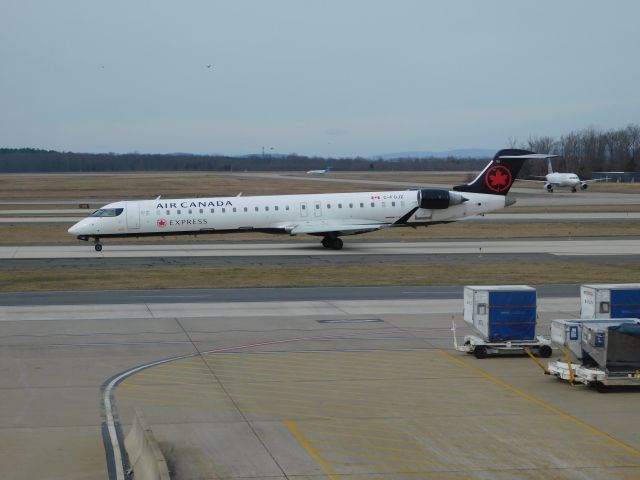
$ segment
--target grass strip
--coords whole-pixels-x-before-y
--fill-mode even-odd
[[[492,263],[480,262],[421,264],[360,264],[284,266],[266,268],[259,266],[235,267],[164,267],[73,268],[62,267],[28,270],[0,270],[0,291],[43,291],[138,289],[193,288],[293,287],[338,286],[418,285],[467,284],[534,284],[557,283],[615,283],[640,282],[640,261],[633,261],[622,264],[594,264],[586,262],[532,263],[502,263],[498,261]]]

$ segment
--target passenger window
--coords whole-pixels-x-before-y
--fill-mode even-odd
[[[256,206],[255,209],[256,213],[257,212],[259,211],[259,207]]]
[[[265,206],[265,211],[269,211],[269,207],[267,206]]]
[[[277,206],[275,206],[274,209],[276,211],[278,211],[279,207]]]
[[[315,207],[317,210],[320,209],[320,204],[317,203],[315,206]]]
[[[203,209],[199,209],[199,213],[202,214],[203,214]]]
[[[177,214],[180,215],[181,214],[181,210],[177,210]]]
[[[236,210],[236,207],[233,207],[233,211],[235,214]]]
[[[342,204],[340,202],[338,205],[339,210],[340,209],[342,208]]]
[[[286,211],[289,211],[289,207],[288,204],[285,208]]]
[[[364,208],[364,203],[361,202],[360,204],[360,208]]]
[[[326,207],[328,209],[332,208],[331,207],[331,204],[327,204]]]
[[[210,213],[214,214],[212,213],[214,213],[214,209],[212,207],[210,210]]]
[[[396,205],[395,202],[392,202],[391,205],[393,207],[397,206]]]
[[[244,212],[248,212],[248,208],[246,207],[244,207]]]
[[[226,211],[226,209],[224,208],[222,208],[222,213],[225,213]]]
[[[304,204],[302,204],[301,208],[303,209],[301,210],[306,210],[306,205]]]
[[[374,208],[375,207],[375,203],[373,202],[371,202],[371,207]]]
[[[189,209],[188,212],[190,214],[192,214],[192,209]]]
[[[349,208],[353,208],[353,203],[349,203]]]
[[[170,210],[166,210],[166,215],[170,215]]]

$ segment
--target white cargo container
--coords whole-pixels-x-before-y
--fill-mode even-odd
[[[587,319],[640,318],[640,284],[587,284],[581,286],[581,318]]]
[[[554,319],[551,323],[551,342],[561,347],[567,347],[573,356],[573,360],[582,361],[585,354],[582,344],[583,330],[585,326],[595,326],[604,328],[625,323],[637,323],[638,319]]]

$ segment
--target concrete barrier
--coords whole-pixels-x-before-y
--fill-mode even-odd
[[[139,409],[136,409],[134,420],[128,435],[125,437],[125,445],[135,480],[170,480],[170,477],[166,461],[155,439],[151,430],[146,424]]]

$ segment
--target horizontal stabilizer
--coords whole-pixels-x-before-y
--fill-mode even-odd
[[[530,153],[531,154],[517,155],[499,155],[498,158],[503,159],[544,159],[556,157],[559,155]]]

